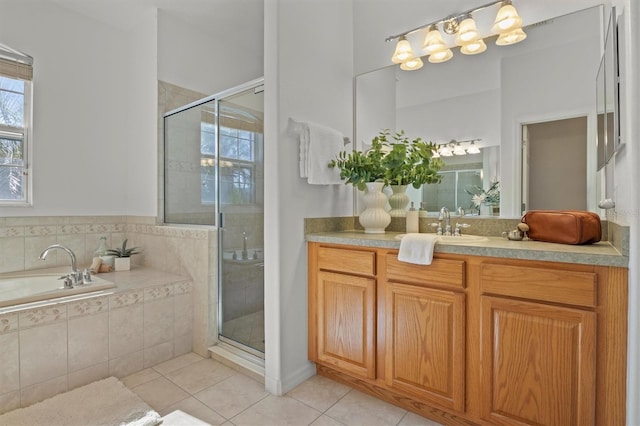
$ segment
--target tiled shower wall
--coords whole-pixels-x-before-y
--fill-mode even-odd
[[[197,228],[158,226],[154,217],[105,216],[69,217],[57,216],[53,217],[12,217],[0,218],[0,273],[14,272],[59,266],[70,265],[69,256],[61,250],[52,251],[44,262],[38,259],[41,252],[48,246],[56,243],[65,245],[76,253],[79,268],[89,266],[100,237],[106,236],[109,247],[119,246],[126,237],[129,241],[128,246],[142,247],[142,253],[132,257],[132,265],[140,265],[184,276],[193,282],[193,350],[206,357],[207,349],[217,338],[217,229],[201,227]]]

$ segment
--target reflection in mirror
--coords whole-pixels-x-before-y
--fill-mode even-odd
[[[450,211],[459,214],[472,216],[494,214],[494,208],[499,209],[499,203],[495,203],[495,198],[481,202],[478,196],[482,196],[483,190],[490,189],[490,184],[485,186],[485,182],[494,183],[498,181],[499,171],[499,147],[494,147],[482,148],[480,153],[449,157],[445,158],[446,164],[439,172],[443,177],[441,184],[424,185],[419,193],[423,207],[429,214],[436,213],[443,207],[447,207]]]
[[[598,6],[525,27],[528,39],[513,46],[497,47],[490,43],[486,52],[478,56],[455,55],[449,62],[442,64],[426,64],[421,70],[405,72],[395,65],[356,76],[355,128],[357,148],[369,142],[381,129],[404,130],[408,136],[421,138],[441,145],[451,140],[482,139],[479,148],[495,147],[500,157],[495,173],[482,173],[482,189],[488,189],[493,180],[499,180],[501,193],[500,214],[507,217],[520,217],[522,209],[522,153],[521,140],[522,126],[531,123],[587,116],[589,123],[586,143],[588,148],[586,171],[583,177],[588,189],[587,209],[596,211],[596,160],[595,91],[593,87],[600,59],[603,6]],[[433,208],[435,204],[458,203],[454,207],[465,207],[459,191],[443,196],[444,190],[428,188],[413,195]],[[436,201],[423,199],[424,193],[429,195],[437,191]],[[531,181],[528,187],[535,187],[537,182]],[[361,205],[357,203],[356,214]]]
[[[523,173],[522,177],[523,193],[523,213],[529,210],[586,210],[587,198],[586,172],[587,158],[587,116],[567,119],[548,121],[523,125]]]

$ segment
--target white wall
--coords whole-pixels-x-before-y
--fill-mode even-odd
[[[234,33],[228,33],[228,25],[222,25],[212,20],[210,27],[195,26],[169,11],[159,10],[158,42],[161,47],[158,51],[158,79],[184,88],[211,95],[261,77],[263,73],[263,48],[260,36],[263,34],[263,20],[255,20],[255,16],[262,17],[254,12],[244,14],[242,20],[234,23]],[[252,1],[248,7],[256,7],[257,2]]]
[[[352,214],[352,189],[344,185],[318,186],[310,185],[299,176],[297,141],[286,133],[287,119],[293,117],[330,126],[349,136],[353,133],[353,59],[352,28],[353,18],[351,1],[337,0],[271,0],[265,2],[265,184],[270,194],[265,201],[265,272],[266,384],[269,391],[280,394],[289,390],[314,372],[314,367],[307,359],[307,293],[306,254],[303,225],[304,217],[348,216]]]
[[[34,207],[0,208],[0,216],[93,215],[119,215],[127,212],[125,187],[128,181],[127,164],[128,147],[131,140],[129,132],[130,97],[128,93],[131,67],[129,63],[129,39],[120,31],[99,22],[91,20],[42,0],[26,2],[19,0],[1,0],[0,5],[0,39],[2,43],[34,56],[33,171]]]
[[[640,314],[638,310],[640,303],[640,273],[638,259],[640,259],[640,192],[638,191],[640,155],[640,124],[637,119],[640,114],[640,84],[638,80],[640,68],[640,4],[635,0],[619,0],[614,2],[618,9],[618,13],[624,15],[620,18],[621,90],[621,135],[625,145],[623,149],[617,153],[612,162],[614,189],[612,196],[616,203],[616,220],[628,224],[631,228],[630,244],[628,333],[627,396],[627,424],[632,425],[640,424],[640,348]]]
[[[141,216],[153,216],[157,215],[158,181],[158,86],[157,82],[158,66],[158,11],[150,7],[140,18],[137,25],[129,36],[130,40],[129,94],[130,100],[126,106],[130,109],[127,126],[129,135],[126,139],[126,159],[128,183],[126,187],[126,206],[128,215]]]

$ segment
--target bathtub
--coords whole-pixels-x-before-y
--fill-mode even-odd
[[[90,294],[104,294],[104,291],[116,287],[114,283],[92,275],[92,282],[88,284],[75,286],[71,289],[65,289],[62,280],[59,279],[62,273],[52,273],[30,274],[21,273],[14,275],[0,275],[0,313],[7,311],[9,307],[14,307],[26,304],[36,306],[45,304],[69,301],[75,298],[81,298]]]

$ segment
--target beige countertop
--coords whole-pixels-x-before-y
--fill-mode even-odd
[[[588,245],[566,245],[526,240],[520,241],[511,241],[503,237],[486,237],[487,241],[479,242],[467,242],[451,244],[437,243],[435,247],[435,253],[445,253],[507,258],[585,264],[605,266],[628,267],[629,260],[627,256],[623,256],[612,244],[606,241]],[[305,235],[308,242],[315,242],[379,248],[399,249],[400,241],[395,237],[401,233],[393,232],[387,232],[383,234],[366,234],[362,231],[351,231],[314,233]]]

